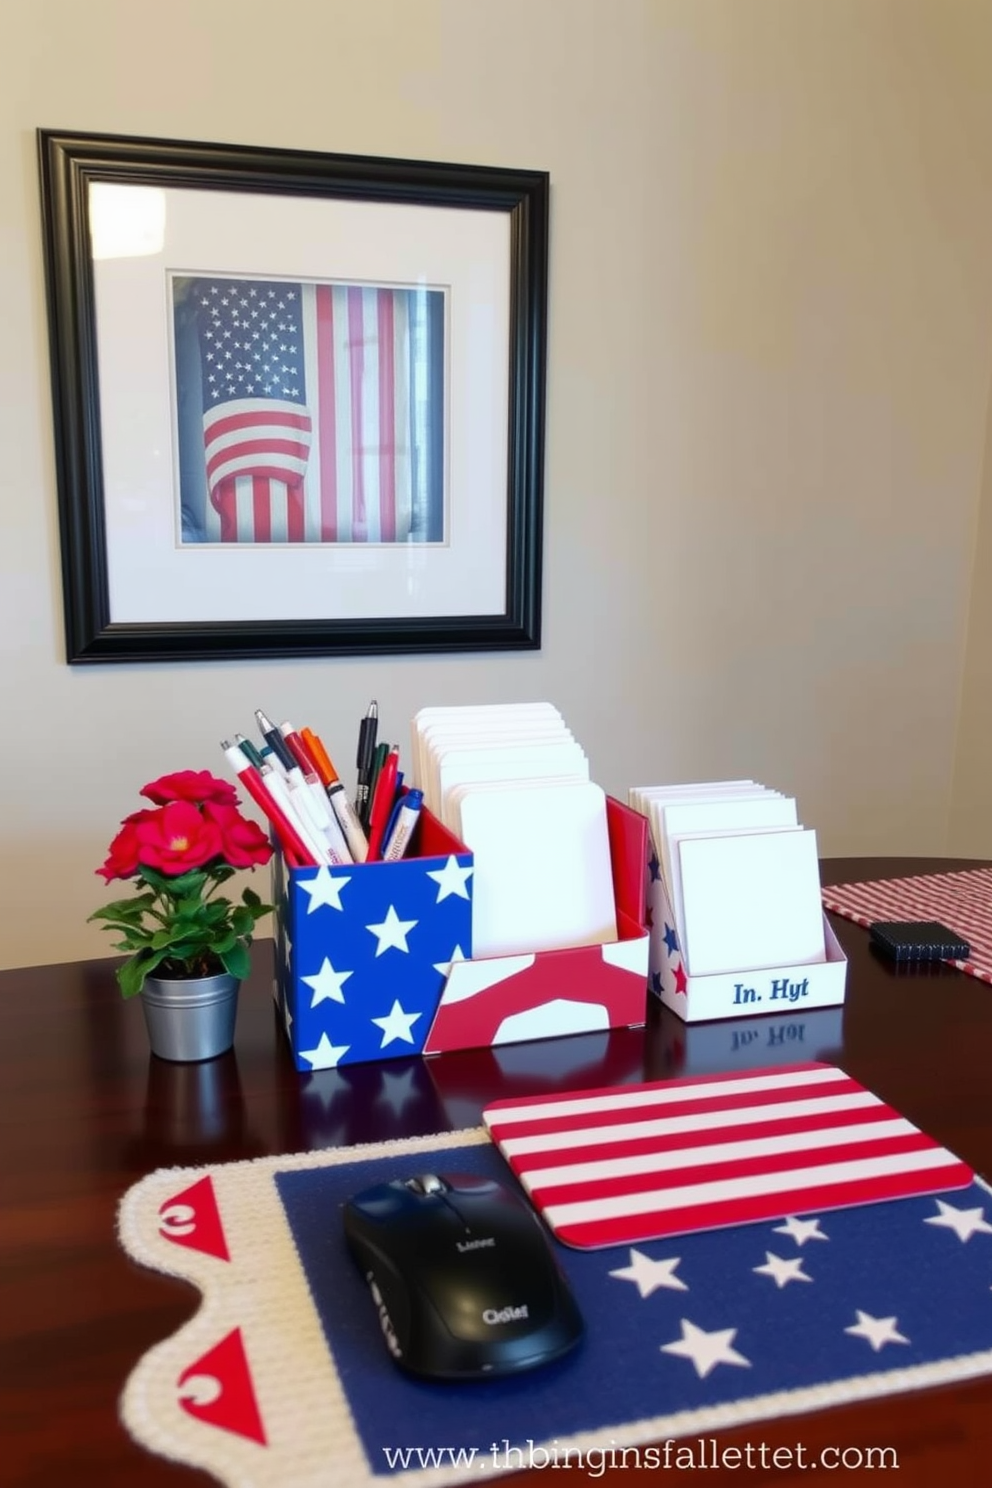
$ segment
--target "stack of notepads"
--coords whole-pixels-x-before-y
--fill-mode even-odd
[[[628,803],[648,818],[656,865],[652,871],[662,874],[683,959],[690,977],[824,962],[825,948],[816,834],[798,823],[795,799],[747,779],[703,784],[631,788]]]
[[[618,937],[604,790],[590,780],[589,761],[553,704],[537,703],[423,708],[412,720],[413,771],[426,805],[474,854],[473,911],[473,956],[478,959],[610,942]]]

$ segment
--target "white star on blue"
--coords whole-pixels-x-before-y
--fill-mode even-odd
[[[334,1063],[348,1064],[421,1053],[430,1030],[455,946],[459,956],[471,957],[471,896],[466,891],[471,883],[472,855],[412,858],[386,865],[349,865],[346,872],[306,869],[281,874],[287,892],[277,911],[276,937],[292,944],[292,958],[276,965],[281,1000],[290,1019],[291,1039],[297,1068],[307,1070],[331,1062],[326,1050],[334,1050]],[[447,884],[450,892],[438,893]]]

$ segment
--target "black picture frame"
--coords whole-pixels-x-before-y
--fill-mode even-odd
[[[40,129],[37,133],[49,327],[66,654],[68,664],[537,649],[541,639],[542,525],[548,275],[549,176],[548,172]],[[89,203],[94,182],[267,197],[259,212],[269,209],[272,197],[395,204],[404,208],[434,207],[506,216],[509,244],[505,552],[492,560],[505,566],[505,605],[494,613],[248,617],[116,619],[112,612],[102,436],[97,316]]]

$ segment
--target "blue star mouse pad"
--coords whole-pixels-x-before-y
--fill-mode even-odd
[[[437,1485],[470,1481],[573,1453],[631,1448],[992,1372],[992,1192],[979,1181],[955,1190],[589,1250],[554,1245],[586,1324],[580,1345],[554,1363],[498,1379],[440,1384],[408,1375],[393,1363],[364,1277],[346,1249],[341,1210],[351,1196],[376,1184],[432,1172],[478,1174],[516,1187],[509,1167],[481,1128],[431,1137],[156,1173],[140,1181],[122,1200],[119,1231],[124,1249],[142,1263],[192,1280],[205,1299],[185,1325],[138,1360],[122,1396],[122,1417],[133,1435],[152,1450],[207,1469],[226,1485],[326,1488],[328,1461],[352,1488],[400,1474]]]

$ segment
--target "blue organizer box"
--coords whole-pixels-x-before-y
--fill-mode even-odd
[[[297,1069],[305,1071],[422,1053],[453,960],[472,957],[471,905],[473,854],[427,810],[422,811],[408,857],[397,862],[325,867],[289,868],[278,853],[273,857],[273,898],[276,930],[274,991]]]

